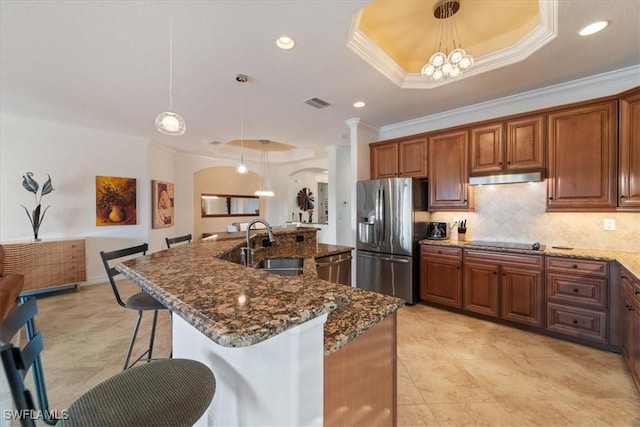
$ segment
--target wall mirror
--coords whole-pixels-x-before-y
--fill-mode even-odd
[[[240,195],[201,194],[201,207],[202,217],[226,217],[249,216],[259,216],[259,211],[260,201],[258,196]]]

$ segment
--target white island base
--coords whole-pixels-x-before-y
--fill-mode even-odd
[[[196,426],[323,426],[324,348],[324,324],[327,318],[325,314],[257,344],[245,347],[223,347],[213,341],[177,315],[173,315],[173,357],[197,360],[207,365],[216,376],[216,389],[212,404]]]

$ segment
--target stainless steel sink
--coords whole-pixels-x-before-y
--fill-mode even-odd
[[[290,276],[301,275],[303,272],[303,258],[270,258],[261,261],[257,264],[256,268],[270,273],[285,276]]]

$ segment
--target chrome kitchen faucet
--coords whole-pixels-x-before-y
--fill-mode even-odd
[[[250,231],[252,226],[256,223],[261,223],[265,225],[268,233],[269,242],[273,242],[275,239],[270,224],[266,221],[262,219],[256,219],[249,222],[246,229],[246,247],[242,247],[241,260],[243,265],[247,266],[251,266],[253,262],[253,255],[255,250],[250,248]]]

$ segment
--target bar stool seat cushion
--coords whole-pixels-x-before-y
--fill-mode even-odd
[[[68,418],[60,420],[57,426],[63,427],[108,426],[191,426],[199,419],[209,406],[215,392],[216,384],[214,375],[208,367],[198,361],[186,359],[164,359],[133,367],[111,377],[85,393],[68,408]]]
[[[125,307],[136,310],[157,310],[166,309],[166,307],[146,292],[139,292],[130,296],[125,302]]]

